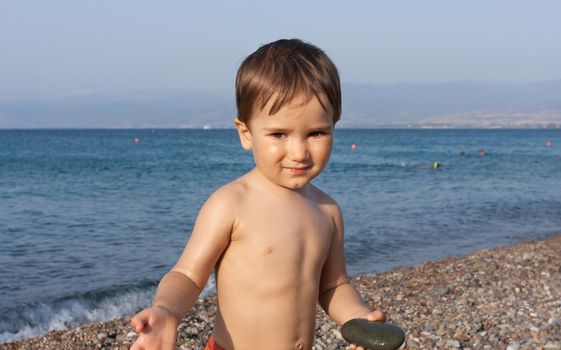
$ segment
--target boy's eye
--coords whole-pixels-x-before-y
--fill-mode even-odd
[[[309,132],[309,136],[315,138],[315,137],[319,137],[325,134],[325,132],[321,131],[315,131],[310,133]]]
[[[280,139],[284,137],[285,135],[284,133],[278,132],[274,132],[276,133],[271,133],[270,136],[272,136],[274,138]]]

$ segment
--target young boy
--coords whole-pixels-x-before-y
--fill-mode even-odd
[[[310,44],[295,39],[277,41],[263,46],[244,60],[237,74],[236,89],[238,116],[235,123],[243,149],[252,151],[256,166],[245,175],[217,190],[202,207],[189,240],[180,259],[160,283],[152,306],[134,316],[130,324],[140,335],[131,350],[175,349],[177,326],[199,295],[211,273],[215,268],[218,305],[212,336],[206,349],[312,349],[317,301],[339,325],[354,317],[382,321],[386,318],[381,311],[372,311],[365,306],[358,293],[351,285],[346,272],[343,245],[343,220],[337,203],[326,194],[310,183],[326,166],[332,150],[334,124],[340,119],[341,99],[339,77],[336,68],[323,51]]]

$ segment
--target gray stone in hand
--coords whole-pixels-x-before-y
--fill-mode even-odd
[[[402,328],[394,324],[388,323],[372,322],[362,318],[357,318],[348,321],[342,325],[341,331],[343,338],[350,343],[358,345],[371,350],[395,350],[401,347],[405,342],[405,333]]]

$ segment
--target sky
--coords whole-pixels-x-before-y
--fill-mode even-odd
[[[337,65],[343,82],[364,84],[431,83],[467,80],[516,83],[561,79],[561,1],[482,0],[462,1],[293,1],[215,1],[71,0],[0,0],[0,101],[102,94],[106,95],[165,94],[181,92],[233,92],[235,73],[242,60],[261,45],[282,38],[299,38],[322,47]]]

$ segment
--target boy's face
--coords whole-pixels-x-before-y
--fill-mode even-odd
[[[328,110],[326,111],[316,97],[306,102],[306,95],[300,95],[282,108],[275,114],[271,115],[267,114],[273,102],[272,100],[261,110],[256,112],[251,118],[248,126],[237,119],[236,124],[242,145],[247,150],[252,150],[258,171],[274,184],[290,189],[300,189],[304,187],[324,169],[328,162],[332,150],[333,132],[333,113],[329,103],[324,102]]]

